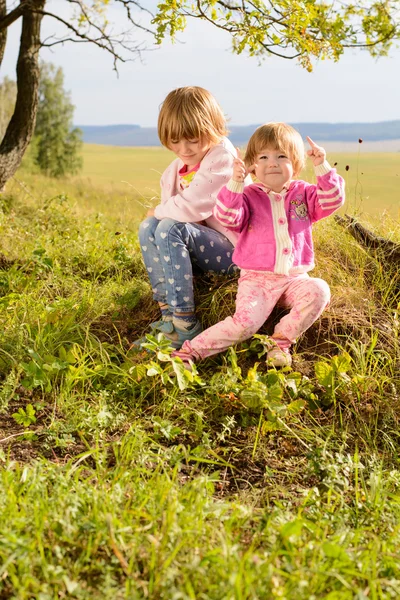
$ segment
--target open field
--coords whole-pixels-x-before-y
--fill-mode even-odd
[[[129,349],[131,341],[144,333],[157,316],[139,251],[136,227],[157,187],[158,174],[171,158],[164,150],[85,147],[85,175],[71,180],[53,181],[30,170],[27,161],[0,201],[0,600],[273,600],[397,600],[400,596],[400,372],[399,273],[378,254],[364,250],[332,217],[315,225],[317,267],[313,274],[328,280],[332,291],[332,305],[295,345],[293,369],[267,370],[264,345],[254,340],[201,363],[193,374],[186,372],[161,339],[149,338],[149,351],[135,357]],[[237,279],[213,276],[195,278],[197,313],[204,327],[232,313]],[[376,174],[386,172],[388,181],[396,178],[396,158],[374,155],[360,157],[359,176],[382,185]],[[382,192],[379,202],[367,197],[376,229],[400,242],[400,223],[385,213]],[[340,166],[351,165],[347,175],[350,192],[357,182],[356,156],[336,156]],[[363,193],[370,196],[373,188],[363,180]],[[395,207],[389,192],[385,197],[386,208]],[[120,181],[136,182],[134,192]],[[270,332],[270,320],[261,331]]]
[[[363,213],[380,216],[385,209],[394,217],[400,216],[400,152],[387,152],[365,153],[359,144],[359,152],[340,153],[337,149],[327,153],[331,164],[338,163],[338,170],[346,178],[347,189],[348,209],[352,213]],[[110,186],[115,189],[123,190],[128,194],[136,190],[138,194],[147,199],[159,194],[158,184],[160,175],[174,155],[163,148],[125,148],[90,145],[84,145],[84,170],[81,177],[87,178],[95,185]],[[309,166],[302,175],[312,182],[312,170]],[[350,170],[344,170],[347,164]]]
[[[124,218],[130,220],[142,217],[147,207],[157,202],[160,175],[173,157],[172,153],[162,148],[133,148],[92,145],[85,144],[84,149],[84,168],[80,176],[66,181],[50,182],[45,178],[35,176],[35,194],[54,195],[61,193],[72,194],[78,201],[82,210],[92,210],[96,204],[99,211],[107,211],[112,208],[109,201],[111,197],[115,210],[115,214],[124,214]],[[378,218],[386,211],[393,217],[398,219],[400,215],[400,152],[364,152],[363,145],[359,145],[359,152],[340,153],[336,149],[327,153],[331,164],[338,163],[338,169],[345,179],[347,187],[347,205],[344,210],[352,214]],[[303,173],[304,179],[313,180],[312,168],[308,166]],[[26,178],[29,186],[33,177],[23,172],[22,179]],[[347,164],[350,170],[344,170]]]
[[[396,153],[364,153],[361,146],[359,153],[343,153],[334,151],[328,152],[328,158],[331,164],[337,163],[337,168],[346,181],[346,194],[347,206],[346,211],[358,215],[372,215],[379,218],[386,211],[393,217],[400,219],[400,152]],[[349,171],[345,170],[346,165],[349,166]]]
[[[126,148],[84,144],[84,167],[81,176],[88,179],[96,185],[108,185],[125,190],[128,194],[136,190],[141,196],[150,197],[159,194],[159,182],[162,172],[174,157],[173,153],[161,147]]]

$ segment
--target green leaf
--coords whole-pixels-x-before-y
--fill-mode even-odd
[[[320,361],[315,364],[315,372],[318,382],[321,386],[329,388],[333,387],[334,378],[334,371],[331,365],[325,362]]]
[[[303,377],[302,377],[301,373],[295,372],[290,372],[286,377],[285,381],[287,389],[291,397],[295,399],[298,396]]]
[[[22,426],[27,427],[36,422],[35,410],[31,403],[26,406],[26,410],[22,407],[19,408],[18,412],[12,414],[12,416],[17,423]]]
[[[193,376],[192,372],[188,371],[181,360],[177,358],[172,361],[172,366],[177,380],[178,386],[181,391],[185,390],[189,384],[193,382]]]
[[[265,404],[265,397],[263,398],[258,391],[249,389],[241,390],[240,397],[241,401],[250,409],[257,409],[262,408]]]
[[[351,365],[351,360],[352,360],[349,354],[345,352],[344,353],[338,356],[333,357],[332,360],[332,364],[337,373],[344,374],[345,372],[346,374],[349,369]]]
[[[28,404],[26,408],[26,412],[27,416],[28,417],[33,421],[31,422],[36,422],[35,414],[35,410],[32,404]]]
[[[285,524],[281,529],[280,533],[283,539],[287,540],[293,537],[300,537],[304,523],[302,519],[296,519],[292,521]]]
[[[283,389],[281,384],[278,380],[277,382],[272,385],[273,386],[268,386],[268,406],[270,407],[275,404],[282,404],[279,402],[283,397]]]
[[[41,357],[34,349],[30,348],[28,348],[27,351],[28,353],[33,359],[34,360],[38,362],[42,362],[42,358]]]
[[[334,559],[338,559],[342,561],[348,562],[350,560],[349,556],[343,548],[337,544],[327,541],[322,544],[322,549],[326,557]]]
[[[302,399],[299,399],[292,402],[287,405],[287,412],[291,414],[297,414],[301,412],[304,408],[306,405],[306,401]]]
[[[267,420],[262,423],[261,429],[261,433],[264,435],[271,432],[278,431],[283,429],[282,425],[277,421],[276,422],[272,422]]]
[[[149,365],[147,369],[147,376],[151,377],[162,373],[162,369],[160,365],[152,361]]]

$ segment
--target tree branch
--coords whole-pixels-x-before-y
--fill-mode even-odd
[[[221,25],[217,23],[205,13],[201,5],[201,0],[197,0],[197,8],[199,13],[197,16],[190,13],[185,13],[189,16],[202,19],[210,23],[217,28],[227,31],[232,35],[240,32],[240,27],[229,27],[225,25]],[[299,57],[303,53],[299,52],[289,56],[271,49],[271,47],[277,47],[276,41],[269,44],[259,41],[260,44],[266,52],[275,56],[289,60],[292,60]],[[229,8],[231,10],[236,10],[247,15],[245,7],[232,7],[221,1],[217,3],[220,4],[225,8]],[[271,23],[272,24],[278,24],[283,27],[287,27],[287,24],[281,22],[270,15],[266,16]]]
[[[67,0],[72,4],[77,4],[87,23],[89,30],[92,29],[98,33],[97,37],[88,32],[84,32],[70,22],[56,14],[45,10],[35,10],[35,12],[54,19],[63,25],[76,36],[76,39],[67,37],[62,40],[57,40],[52,44],[44,42],[43,46],[48,47],[67,41],[91,43],[106,51],[113,57],[114,68],[117,72],[117,61],[125,62],[128,60],[117,49],[118,47],[131,53],[135,53],[140,54],[144,49],[141,44],[132,45],[126,41],[130,32],[122,32],[118,37],[114,37],[110,34],[100,25],[94,22],[80,0]],[[148,33],[154,33],[145,27],[138,24],[131,20],[132,24],[136,27]]]
[[[113,56],[114,62],[114,67],[116,70],[116,63],[118,60],[125,63],[125,59],[115,50],[114,45],[115,44],[110,37],[104,34],[97,38],[91,37],[86,34],[81,32],[75,27],[70,23],[59,16],[53,13],[42,10],[35,12],[43,16],[47,16],[52,18],[63,24],[66,28],[73,32],[78,39],[79,40],[92,43],[102,49],[108,52]]]
[[[7,14],[2,16],[0,12],[0,27],[0,31],[6,29],[17,20],[21,17],[24,12],[25,8],[29,7],[32,0],[21,0],[20,4],[13,10]],[[4,3],[5,6],[5,0]]]
[[[385,36],[382,38],[377,39],[377,40],[362,44],[362,43],[347,44],[343,44],[344,49],[345,48],[369,48],[386,42],[395,37],[397,33],[399,27],[393,26],[392,30]]]
[[[118,3],[121,4],[125,7],[128,20],[135,26],[154,36],[155,32],[140,24],[135,21],[132,17],[131,9],[131,5],[146,13],[153,19],[154,15],[150,10],[143,7],[137,1],[131,0],[114,0]]]

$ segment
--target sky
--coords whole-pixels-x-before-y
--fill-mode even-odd
[[[348,50],[339,62],[321,61],[310,74],[295,62],[277,58],[268,58],[259,65],[256,58],[231,53],[229,35],[206,23],[192,20],[176,44],[166,41],[156,49],[142,53],[142,59],[120,64],[118,78],[113,69],[112,59],[101,50],[87,45],[69,43],[42,50],[41,58],[63,68],[66,88],[70,93],[75,107],[74,122],[79,125],[135,124],[145,127],[155,127],[160,105],[167,93],[178,86],[199,85],[211,91],[221,105],[231,125],[246,125],[275,120],[292,122],[370,122],[400,120],[400,48],[392,49],[390,56],[375,60],[365,51]],[[17,22],[9,29],[9,38],[0,75],[0,80],[6,75],[14,79],[21,23]],[[53,19],[44,18],[42,38],[61,32]],[[67,4],[61,0],[50,0],[48,6],[62,14]],[[116,28],[123,23],[120,12],[114,11],[109,15]],[[146,0],[142,3],[149,7],[154,0]]]

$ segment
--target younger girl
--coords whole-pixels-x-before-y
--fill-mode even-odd
[[[276,366],[287,366],[291,364],[290,348],[297,338],[317,320],[330,300],[330,290],[325,280],[309,277],[308,272],[315,266],[312,238],[312,224],[336,211],[344,203],[344,181],[327,162],[325,150],[307,138],[312,149],[307,152],[314,165],[317,183],[313,185],[293,178],[298,175],[304,165],[304,145],[299,133],[290,126],[283,123],[269,123],[258,128],[249,141],[244,164],[240,157],[234,161],[233,177],[218,195],[214,215],[222,225],[239,234],[233,258],[241,271],[234,315],[217,324],[190,341],[185,342],[181,350],[173,354],[190,363],[225,350],[232,344],[248,339],[261,327],[277,303],[290,308],[290,312],[279,321],[273,333],[271,347],[267,355],[269,364]],[[244,178],[247,172],[254,172],[258,182],[244,188]]]
[[[231,228],[227,229],[213,214],[218,191],[229,181],[237,151],[226,137],[226,121],[221,109],[212,95],[205,89],[198,87],[184,87],[175,90],[168,94],[161,108],[158,121],[158,132],[161,143],[178,155],[161,177],[161,202],[140,225],[139,238],[143,258],[151,284],[154,298],[159,304],[162,318],[149,326],[155,332],[163,332],[175,348],[180,348],[184,341],[194,338],[202,329],[194,314],[192,262],[204,271],[230,273],[235,269],[232,263],[233,245],[237,238],[237,232]],[[144,339],[136,341],[134,345],[139,346]]]

